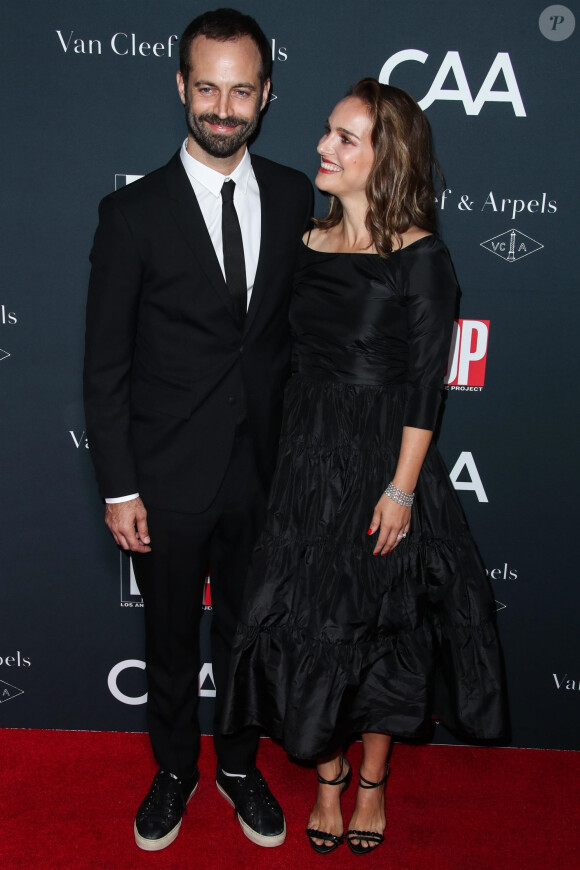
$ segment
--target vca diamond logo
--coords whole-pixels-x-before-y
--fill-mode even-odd
[[[483,247],[508,262],[514,262],[542,249],[544,246],[523,233],[515,229],[511,229],[480,244]]]
[[[24,693],[21,689],[5,682],[0,680],[0,703],[7,701],[16,697]]]

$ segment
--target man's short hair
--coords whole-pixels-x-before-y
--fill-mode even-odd
[[[191,67],[190,58],[190,50],[192,42],[197,36],[201,36],[218,41],[224,41],[235,40],[241,37],[248,36],[254,41],[261,57],[260,81],[262,88],[266,81],[271,78],[272,67],[271,46],[262,30],[252,17],[230,8],[222,8],[206,12],[196,18],[187,26],[182,35],[179,43],[180,63],[180,69],[184,82],[187,83]]]

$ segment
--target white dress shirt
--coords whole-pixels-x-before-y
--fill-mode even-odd
[[[187,151],[187,138],[181,146],[180,158],[196,196],[225,280],[222,235],[222,208],[221,189],[224,182],[230,180],[235,181],[234,203],[238,217],[243,241],[247,288],[247,305],[249,305],[255,279],[260,248],[261,230],[261,214],[259,189],[253,170],[249,153],[247,148],[240,162],[231,174],[226,176],[195,159]],[[106,503],[118,503],[137,498],[139,493],[126,496],[105,499]]]
[[[198,161],[187,152],[187,139],[181,147],[180,157],[196,196],[225,279],[222,236],[222,208],[221,189],[224,182],[230,180],[235,181],[234,202],[240,225],[244,249],[247,287],[247,305],[249,305],[257,268],[260,247],[261,225],[260,192],[252,167],[249,152],[246,150],[242,159],[231,175],[226,176]]]

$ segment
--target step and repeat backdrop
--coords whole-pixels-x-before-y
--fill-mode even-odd
[[[333,106],[357,79],[370,75],[410,91],[428,115],[446,181],[438,199],[441,232],[451,251],[463,294],[447,375],[447,397],[439,444],[479,545],[493,586],[508,672],[514,745],[580,749],[580,694],[578,538],[578,326],[580,319],[578,268],[578,78],[580,9],[575,1],[551,6],[526,0],[471,2],[403,0],[338,0],[330,5],[303,0],[287,4],[248,0],[240,9],[256,17],[271,42],[274,65],[272,97],[253,151],[316,175],[316,144]],[[88,260],[100,198],[168,161],[186,136],[183,115],[175,84],[180,32],[206,5],[182,0],[101,0],[89,3],[4,0],[2,7],[2,262],[0,274],[1,491],[0,558],[0,727],[146,731],[143,614],[129,559],[116,548],[103,523],[83,420],[81,375]],[[211,732],[214,689],[210,656],[211,586],[208,582],[201,605],[204,663],[199,678],[202,725]],[[453,739],[440,727],[435,739],[446,743]],[[318,194],[317,215],[325,214],[326,201]]]

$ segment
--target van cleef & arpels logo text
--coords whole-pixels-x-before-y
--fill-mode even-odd
[[[577,675],[572,677],[567,673],[553,673],[552,676],[557,690],[563,690],[580,692],[580,679],[578,679]]]
[[[174,34],[155,40],[145,40],[139,35],[134,32],[128,33],[123,31],[117,32],[109,37],[89,37],[74,30],[56,29],[57,43],[64,54],[101,56],[106,50],[118,56],[166,58],[174,58],[178,56],[179,35]],[[288,58],[288,49],[284,46],[279,45],[276,38],[271,38],[272,61],[285,62]]]
[[[492,190],[484,196],[471,198],[468,193],[459,193],[450,188],[446,188],[436,199],[437,204],[441,212],[452,207],[462,212],[482,212],[486,214],[495,213],[509,215],[511,219],[515,220],[518,214],[555,214],[558,208],[556,199],[548,199],[547,192],[537,193],[535,198],[525,199],[512,196],[508,197],[500,195]]]
[[[58,41],[62,50],[65,54],[88,55],[101,55],[103,51],[103,45],[108,46],[109,50],[118,56],[167,57],[174,57],[177,53],[178,35],[173,34],[161,40],[152,42],[139,39],[136,33],[117,32],[105,41],[101,38],[89,38],[81,35],[72,30],[68,31],[56,30]]]

